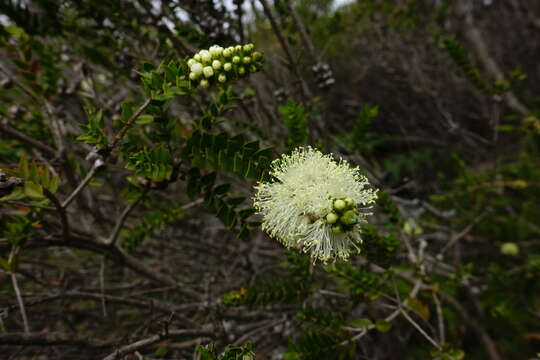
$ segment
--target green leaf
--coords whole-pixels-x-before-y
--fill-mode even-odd
[[[392,325],[391,323],[383,319],[378,319],[375,324],[376,329],[381,332],[385,333],[389,331],[391,329]]]
[[[0,201],[14,201],[24,199],[26,196],[23,187],[17,187],[9,194],[1,198],[0,197]]]
[[[33,199],[42,199],[46,197],[43,194],[43,190],[42,186],[39,185],[29,181],[24,182],[24,194],[29,197]]]
[[[349,322],[349,326],[357,328],[362,328],[367,327],[373,324],[371,320],[366,318],[363,318],[359,319]]]
[[[140,125],[144,125],[152,123],[154,120],[154,116],[148,114],[145,114],[141,115],[137,118],[136,123]]]

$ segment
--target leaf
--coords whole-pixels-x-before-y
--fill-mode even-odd
[[[381,332],[385,333],[389,331],[391,329],[392,325],[391,323],[383,319],[378,319],[375,324],[376,329]]]
[[[143,114],[145,115],[141,115],[137,118],[136,123],[140,125],[144,125],[152,123],[154,120],[154,116],[147,114]]]
[[[362,328],[367,327],[373,324],[371,320],[366,318],[362,318],[350,322],[349,325],[349,326],[357,328]]]
[[[419,315],[424,319],[427,321],[430,317],[430,312],[429,307],[416,298],[409,298],[408,301],[408,306]]]
[[[9,194],[1,198],[0,197],[0,201],[14,201],[24,199],[26,195],[25,195],[23,187],[17,187]]]
[[[29,197],[33,199],[42,199],[46,196],[43,195],[43,187],[35,183],[28,181],[26,181],[24,185],[24,194]]]

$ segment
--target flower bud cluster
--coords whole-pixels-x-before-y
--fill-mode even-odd
[[[324,63],[318,63],[312,67],[312,72],[313,70],[316,80],[317,84],[320,89],[324,89],[332,86],[335,82],[333,75],[333,73],[328,64]]]
[[[359,223],[359,213],[357,209],[356,205],[353,199],[349,198],[345,198],[341,199],[337,199],[333,200],[332,211],[327,214],[325,218],[326,222],[331,225],[332,232],[336,233],[340,233],[349,231],[353,230],[354,226]]]
[[[204,88],[217,83],[223,83],[240,78],[260,70],[264,62],[264,58],[261,52],[254,51],[254,44],[246,44],[224,48],[218,45],[213,45],[207,50],[202,50],[187,61],[190,70],[189,77],[190,80]]]

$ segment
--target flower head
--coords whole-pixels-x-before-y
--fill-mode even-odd
[[[367,214],[359,211],[359,206],[367,206],[376,200],[376,190],[367,188],[369,184],[367,178],[360,174],[359,168],[353,168],[344,160],[337,161],[330,155],[325,155],[315,149],[308,147],[297,149],[290,154],[276,160],[272,163],[271,175],[276,179],[272,182],[260,183],[255,187],[257,191],[254,200],[254,206],[263,217],[262,229],[289,248],[301,249],[305,252],[309,252],[314,260],[318,259],[324,261],[337,258],[347,259],[352,246],[357,242],[361,242],[359,227]]]

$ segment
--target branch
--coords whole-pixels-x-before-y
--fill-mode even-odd
[[[108,244],[113,245],[115,244],[118,237],[120,231],[124,223],[128,216],[135,207],[137,206],[148,191],[146,188],[138,199],[128,205],[124,210],[114,227],[113,231],[110,236],[106,242]]]
[[[23,133],[9,126],[7,119],[3,119],[0,123],[0,132],[4,133],[19,141],[37,149],[50,156],[55,156],[56,152],[53,148],[46,144],[29,137]]]
[[[91,347],[110,347],[110,345],[100,343],[86,339],[78,339],[69,337],[67,334],[57,332],[29,333],[23,333],[15,332],[13,333],[4,333],[0,334],[0,344],[5,345],[49,346],[62,345],[82,346]]]
[[[161,340],[176,337],[195,336],[199,336],[214,337],[215,333],[214,331],[206,330],[168,330],[161,334],[157,334],[122,347],[118,349],[114,352],[103,358],[103,360],[112,360],[119,359],[128,354],[136,351],[143,348],[161,341]]]

